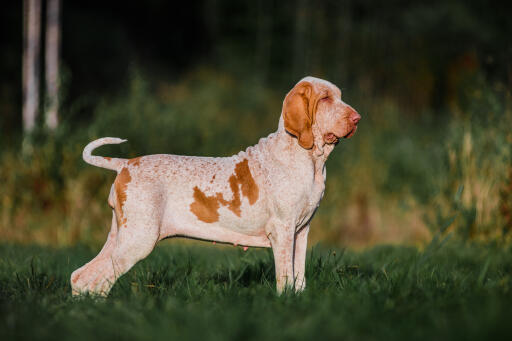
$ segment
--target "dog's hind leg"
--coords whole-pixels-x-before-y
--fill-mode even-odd
[[[116,280],[129,270],[135,264],[146,257],[154,248],[159,238],[159,221],[154,217],[145,217],[150,219],[131,222],[129,218],[121,227],[117,228],[117,232],[112,246],[105,247],[108,251],[92,260],[77,278],[72,276],[73,295],[88,293],[106,296],[114,284]]]
[[[109,260],[108,267],[108,271],[104,272],[104,276],[100,277],[93,287],[94,291],[101,294],[107,294],[117,279],[128,271],[139,261],[147,257],[153,250],[159,239],[158,228],[158,222],[154,220],[143,224],[128,223],[127,229],[131,229],[130,234],[124,229],[119,233],[116,245]]]
[[[91,271],[94,272],[104,259],[110,259],[116,243],[118,230],[117,219],[113,210],[113,214],[111,228],[107,238],[107,240],[103,247],[97,256],[87,263],[78,269],[73,272],[71,276],[71,284],[73,296],[85,292],[84,289],[89,279]]]

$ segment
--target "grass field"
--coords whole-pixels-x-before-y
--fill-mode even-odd
[[[309,251],[307,268],[308,288],[300,295],[288,293],[278,297],[275,293],[272,255],[269,250],[251,250],[244,252],[238,248],[191,244],[184,245],[175,241],[166,241],[118,282],[108,298],[71,298],[68,280],[71,272],[94,256],[94,251],[84,247],[52,249],[35,246],[0,245],[0,340],[53,339],[91,340],[116,339],[178,340],[187,339],[217,340],[236,339],[305,339],[375,340],[379,339],[436,340],[505,338],[512,335],[512,255],[510,248],[442,242],[435,239],[424,251],[406,247],[382,246],[359,252],[316,247]]]
[[[480,0],[374,2],[351,0],[334,1],[212,0],[173,2],[160,0],[146,1],[143,6],[117,1],[68,1],[62,8],[62,38],[58,103],[49,95],[46,50],[52,44],[46,35],[48,0],[41,7],[41,48],[38,110],[35,129],[28,129],[23,103],[28,96],[22,74],[29,75],[24,47],[31,39],[22,39],[27,20],[21,1],[4,1],[0,15],[0,156],[0,340],[189,340],[302,340],[512,340],[512,41],[511,0],[506,8]],[[117,282],[108,298],[71,297],[69,274],[96,255],[111,223],[112,211],[107,199],[116,173],[89,165],[82,160],[82,149],[94,139],[109,136],[127,139],[127,143],[97,148],[95,155],[129,158],[158,153],[218,157],[235,155],[277,130],[286,94],[306,74],[329,80],[341,88],[343,100],[363,115],[355,136],[341,141],[328,159],[325,195],[311,223],[308,259],[306,292],[276,295],[272,252],[168,240]],[[54,103],[60,107],[58,128],[48,128],[44,118]],[[309,112],[314,125],[316,113]]]

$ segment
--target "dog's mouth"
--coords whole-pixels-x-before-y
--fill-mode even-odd
[[[342,136],[337,136],[336,134],[332,133],[330,133],[324,134],[324,142],[327,144],[338,144],[339,140],[343,138],[343,139],[347,139],[352,137],[355,133],[357,129],[357,125],[353,125],[355,126],[346,134]]]
[[[354,126],[352,130],[347,134],[344,136],[343,137],[343,138],[347,139],[353,136],[355,133],[357,129],[357,126],[358,125]]]
[[[339,137],[338,137],[333,133],[328,133],[324,135],[324,139],[325,143],[330,144],[337,144],[339,141]]]

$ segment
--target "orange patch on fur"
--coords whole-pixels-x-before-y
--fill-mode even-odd
[[[133,158],[128,161],[129,166],[130,165],[137,166],[141,163],[140,162],[141,157],[135,157],[137,158]]]
[[[196,186],[194,189],[194,202],[190,206],[191,212],[195,214],[199,220],[203,221],[207,223],[212,223],[218,221],[219,217],[218,211],[219,205],[219,199],[215,196],[207,196]]]
[[[213,196],[208,196],[197,187],[194,187],[194,201],[190,207],[191,212],[195,214],[198,219],[205,222],[210,223],[218,221],[219,217],[218,210],[220,205],[227,206],[233,213],[239,217],[241,216],[241,202],[240,189],[243,196],[247,197],[251,206],[257,201],[259,194],[259,189],[253,178],[248,165],[248,160],[245,159],[235,166],[234,174],[230,176],[229,181],[230,188],[233,195],[233,199],[229,201],[225,200],[222,193],[217,193]]]
[[[242,195],[248,198],[250,205],[254,204],[257,200],[259,196],[259,191],[258,187],[253,178],[248,165],[248,161],[246,158],[245,160],[237,164],[235,168],[235,172],[238,182],[241,185]]]
[[[129,172],[127,168],[123,168],[115,180],[114,185],[117,200],[119,204],[119,209],[120,217],[118,217],[122,219],[122,224],[126,224],[126,217],[123,218],[123,214],[122,209],[127,198],[126,190],[128,185],[131,181],[131,177]]]
[[[231,175],[229,179],[230,187],[233,195],[233,199],[229,202],[225,201],[222,205],[228,206],[229,209],[235,214],[240,217],[241,213],[240,206],[241,206],[241,202],[238,183],[237,177],[235,175]]]
[[[108,161],[112,160],[111,159],[111,157],[102,157]]]

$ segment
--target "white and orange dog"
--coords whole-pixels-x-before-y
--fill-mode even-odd
[[[305,258],[310,222],[324,194],[326,174],[325,162],[340,138],[349,138],[354,134],[361,116],[350,106],[342,101],[340,90],[328,81],[306,76],[285,97],[277,131],[262,139],[258,143],[231,157],[205,157],[170,155],[151,155],[128,159],[92,156],[91,152],[100,145],[121,143],[126,140],[108,137],[93,141],[84,148],[83,157],[87,163],[116,171],[118,174],[111,188],[108,202],[113,210],[112,226],[106,242],[99,255],[70,275],[73,295],[86,293],[107,295],[116,280],[140,260],[148,256],[160,239],[178,236],[250,247],[272,247],[275,262],[277,290],[280,294],[288,285],[298,291],[305,289]]]

